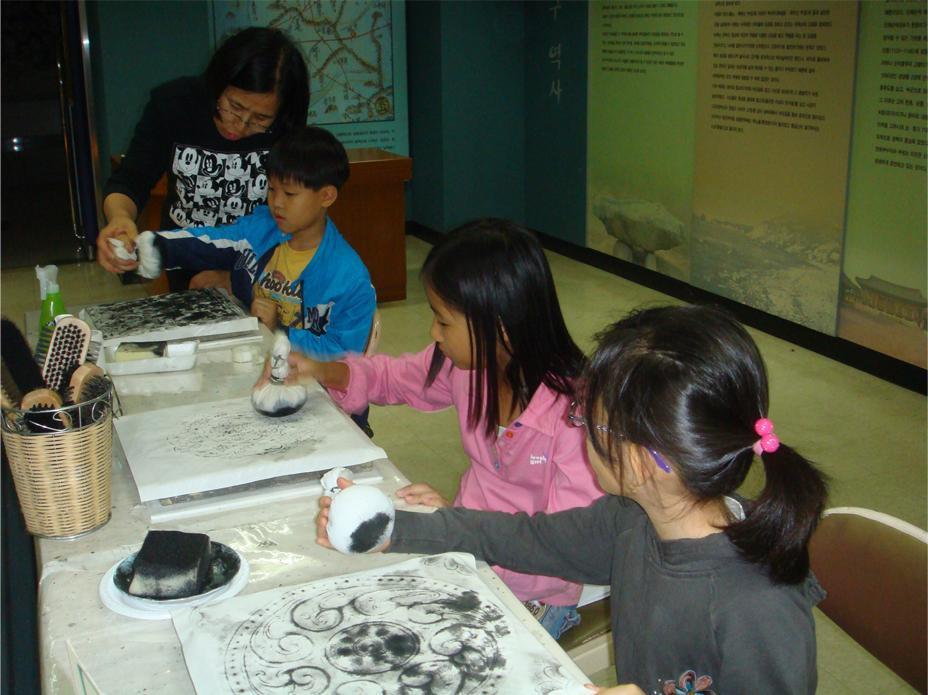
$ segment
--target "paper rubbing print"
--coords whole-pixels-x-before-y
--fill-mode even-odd
[[[226,400],[194,404],[120,417],[113,422],[142,501],[220,489],[281,476],[365,463],[386,457],[386,453],[350,422],[319,386],[310,389],[308,400],[300,411],[280,418],[270,418],[255,412],[249,396]]]
[[[215,288],[191,290],[91,306],[84,309],[80,315],[94,327],[102,332],[104,345],[108,346],[128,341],[136,342],[185,339],[198,337],[224,335],[257,330],[257,318],[249,315],[224,292]]]
[[[567,670],[504,606],[476,572],[472,556],[454,553],[416,559],[392,566],[244,596],[175,614],[173,620],[197,694],[223,693],[273,695],[288,693],[351,695],[438,695],[507,693],[557,695],[588,694],[583,675],[575,666]]]

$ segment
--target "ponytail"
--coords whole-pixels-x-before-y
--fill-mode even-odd
[[[748,511],[747,517],[726,527],[725,533],[746,559],[752,562],[765,565],[773,581],[780,583],[793,584],[803,581],[809,573],[808,542],[824,510],[827,493],[827,480],[825,475],[793,449],[781,443],[775,451],[763,453],[760,457],[764,465],[766,481],[763,489]]]
[[[723,530],[743,558],[765,568],[773,582],[793,584],[803,581],[809,573],[808,542],[824,509],[827,492],[826,477],[811,463],[780,441],[769,418],[769,393],[766,369],[759,350],[747,331],[727,313],[710,307],[676,306],[641,310],[607,328],[596,337],[598,346],[584,373],[585,418],[592,423],[595,408],[609,431],[621,433],[623,439],[668,458],[683,485],[696,502],[717,501],[739,489],[758,458],[765,469],[766,483],[758,498],[745,504],[746,519],[730,523]],[[613,454],[614,438],[591,437],[591,444],[605,460],[618,463],[620,477],[622,458]]]

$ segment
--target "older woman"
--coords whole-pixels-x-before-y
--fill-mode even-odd
[[[295,45],[278,29],[252,27],[234,34],[217,49],[202,76],[178,78],[154,89],[120,167],[111,176],[104,189],[103,209],[107,222],[97,238],[98,261],[107,271],[122,272],[135,268],[137,263],[116,258],[108,239],[118,237],[132,243],[138,232],[135,220],[147,201],[151,188],[165,172],[168,177],[167,194],[161,216],[161,229],[227,224],[265,202],[268,188],[263,162],[272,144],[287,131],[306,122],[309,98],[307,67]],[[215,273],[200,279],[200,286],[226,283],[222,275]],[[186,286],[186,277],[181,287],[172,281],[172,290]]]

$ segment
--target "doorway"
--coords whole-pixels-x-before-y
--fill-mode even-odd
[[[74,2],[0,2],[0,50],[2,54],[0,138],[2,142],[2,204],[0,208],[0,266],[6,268],[87,260],[85,219],[97,216],[92,198],[82,206],[90,215],[81,215],[82,203],[77,183],[78,159],[87,157],[86,144],[81,143],[79,124],[82,84],[75,91],[74,66],[73,34],[79,35]]]

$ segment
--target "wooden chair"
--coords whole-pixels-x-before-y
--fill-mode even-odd
[[[581,606],[578,610],[581,616],[581,623],[567,632],[558,640],[560,646],[585,674],[592,675],[610,667],[614,667],[613,642],[611,628],[611,614],[610,597],[606,597]]]
[[[921,693],[928,689],[928,646],[926,642],[926,586],[928,582],[928,532],[889,515],[862,508],[845,507],[827,510],[811,541],[810,555],[813,572],[829,595],[818,608],[863,647]]]

